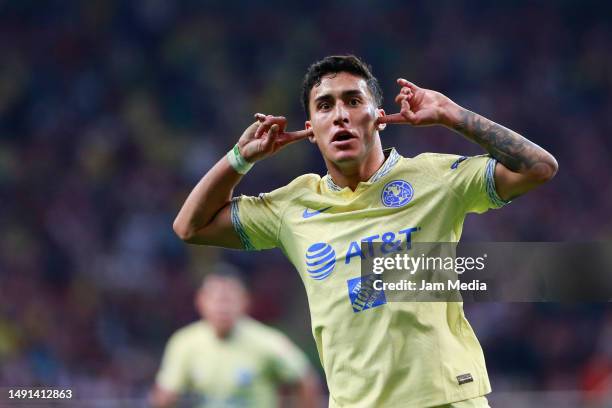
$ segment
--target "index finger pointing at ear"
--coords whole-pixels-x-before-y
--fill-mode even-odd
[[[286,132],[284,134],[289,136],[292,140],[299,140],[313,135],[313,133],[312,129],[305,129],[305,130]]]
[[[296,131],[290,132],[286,132],[281,134],[281,144],[284,145],[299,141],[305,138],[313,135],[312,129],[307,129],[305,130]]]
[[[405,116],[400,113],[395,113],[393,114],[386,115],[378,118],[376,123],[379,124],[404,124],[408,123]]]

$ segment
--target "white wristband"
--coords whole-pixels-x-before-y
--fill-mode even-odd
[[[232,168],[233,168],[239,173],[244,175],[252,168],[254,164],[247,161],[241,154],[239,150],[238,143],[227,153],[226,157],[228,161]]]

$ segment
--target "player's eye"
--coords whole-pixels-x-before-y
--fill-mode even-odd
[[[351,106],[356,106],[360,104],[361,103],[360,99],[356,98],[352,98],[349,103],[350,103]]]
[[[325,102],[323,102],[319,104],[318,107],[319,110],[326,110],[330,108],[330,107],[329,103]]]

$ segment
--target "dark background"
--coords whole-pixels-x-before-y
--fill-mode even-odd
[[[392,1],[225,2],[144,0],[134,1],[41,2],[0,0],[0,387],[37,386],[72,388],[81,398],[142,401],[154,377],[165,341],[174,330],[196,318],[191,296],[201,277],[220,260],[231,261],[251,277],[253,316],[286,331],[309,355],[316,367],[320,367],[310,331],[306,300],[297,274],[277,251],[255,254],[185,246],[172,232],[172,220],[194,184],[235,142],[256,111],[286,115],[293,130],[303,127],[304,116],[298,101],[302,77],[309,64],[329,54],[354,53],[370,63],[386,94],[386,112],[394,112],[395,78],[402,76],[423,87],[438,90],[464,106],[517,131],[553,153],[561,166],[554,181],[503,209],[468,218],[462,239],[473,241],[579,241],[610,240],[612,233],[611,135],[612,131],[612,6],[593,1],[479,2],[455,1],[404,2]],[[612,308],[607,304],[498,303],[466,305],[466,312],[484,347],[497,406],[605,406],[612,398]],[[254,167],[236,193],[255,194],[281,186],[303,172],[326,172],[316,146],[303,142]],[[462,154],[481,154],[481,149],[444,128],[391,127],[382,134],[384,146],[395,146],[406,157],[426,151]]]

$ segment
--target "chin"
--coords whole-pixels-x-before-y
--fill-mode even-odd
[[[359,161],[363,159],[364,152],[359,149],[354,148],[352,149],[334,149],[331,153],[332,161],[339,163]]]
[[[361,147],[356,145],[350,146],[344,146],[341,148],[329,145],[325,150],[320,149],[320,151],[325,160],[328,162],[339,164],[349,164],[354,162],[358,162],[363,159],[364,153]]]
[[[353,152],[340,152],[335,154],[334,153],[332,161],[339,164],[342,163],[348,163],[355,162],[359,161],[360,157],[359,155]]]
[[[333,162],[337,162],[347,160],[354,160],[358,156],[358,152],[354,149],[342,149],[330,148],[326,152],[320,151],[326,159]]]

